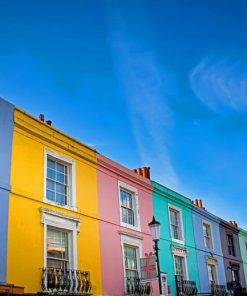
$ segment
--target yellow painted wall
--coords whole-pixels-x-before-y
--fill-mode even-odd
[[[94,295],[101,295],[101,279],[99,233],[97,194],[96,154],[94,150],[86,146],[50,127],[20,110],[15,109],[15,125],[13,139],[13,145],[11,175],[11,185],[12,187],[10,196],[9,219],[7,275],[7,282],[20,286],[24,286],[26,293],[41,291],[40,281],[44,258],[44,244],[43,227],[40,210],[41,207],[49,209],[81,219],[80,231],[77,237],[78,269],[90,271]],[[74,160],[76,168],[76,203],[77,211],[69,210],[43,202],[44,190],[44,155],[45,148],[52,150]]]

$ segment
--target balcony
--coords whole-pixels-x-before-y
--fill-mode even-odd
[[[41,278],[41,285],[43,292],[50,293],[68,294],[73,293],[84,295],[93,295],[90,293],[91,289],[90,274],[88,271],[70,270],[67,270],[55,268],[43,268]]]
[[[236,281],[232,281],[227,283],[227,289],[230,291],[231,295],[238,296],[247,296],[246,288],[244,288],[242,287],[240,282]]]
[[[139,277],[127,277],[126,279],[125,277],[126,291],[125,295],[152,295],[152,287],[150,283],[149,282],[143,283]]]
[[[175,275],[176,287],[177,291],[177,295],[186,295],[190,296],[195,295],[197,294],[198,290],[196,286],[196,282],[195,281],[185,280],[184,281],[183,276],[179,275]]]
[[[223,296],[227,295],[227,293],[225,285],[211,284],[211,291],[212,295],[217,296]]]

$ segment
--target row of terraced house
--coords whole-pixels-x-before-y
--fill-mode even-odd
[[[0,98],[0,293],[6,294],[67,295],[160,295],[156,269],[157,259],[154,255],[154,243],[150,232],[149,225],[153,218],[160,222],[159,257],[159,268],[163,295],[193,295],[198,294],[223,295],[227,293],[244,294],[247,280],[247,232],[239,227],[235,221],[228,222],[209,212],[203,206],[201,200],[192,200],[150,179],[150,171],[147,167],[131,170],[100,154],[92,148],[54,128],[49,120],[45,122],[44,115],[36,118]]]

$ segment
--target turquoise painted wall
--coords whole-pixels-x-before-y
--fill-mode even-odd
[[[196,281],[198,291],[200,291],[200,284],[199,279],[194,235],[192,213],[192,205],[191,200],[157,183],[152,181],[153,191],[153,205],[155,218],[160,222],[161,226],[161,237],[159,242],[160,256],[160,266],[161,272],[167,272],[168,283],[171,287],[171,295],[176,295],[175,274],[172,250],[174,246],[178,246],[184,248],[186,248],[187,252],[187,257],[186,257],[189,281],[190,280]],[[182,213],[183,228],[184,236],[184,244],[180,244],[172,241],[171,236],[169,220],[169,212],[168,208],[170,204],[171,205],[181,209]]]
[[[247,282],[247,250],[246,246],[247,240],[247,231],[243,230],[244,229],[239,229],[239,235],[238,233],[239,238],[240,250],[243,263],[244,272],[245,278],[246,284]]]

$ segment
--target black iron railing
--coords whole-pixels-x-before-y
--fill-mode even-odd
[[[143,283],[139,277],[127,277],[126,279],[125,277],[126,290],[126,294],[129,295],[151,295],[152,293],[152,287],[150,283],[149,282]]]
[[[67,270],[55,268],[42,268],[41,283],[42,290],[48,292],[52,292],[75,293],[90,293],[91,287],[90,277],[90,273],[87,271],[71,270]]]
[[[217,296],[226,296],[227,294],[226,288],[225,285],[211,284],[211,291],[212,295]]]
[[[175,277],[177,293],[178,296],[181,295],[187,295],[189,296],[196,295],[198,291],[196,286],[196,282],[194,281],[187,280],[183,279],[183,276],[177,275],[175,275]]]
[[[231,295],[238,296],[245,296],[247,295],[246,288],[243,288],[240,282],[236,281],[232,281],[227,283],[227,288],[231,294]]]

